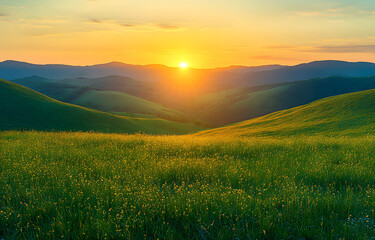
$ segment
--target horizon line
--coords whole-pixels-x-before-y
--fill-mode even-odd
[[[150,66],[160,66],[170,68],[180,68],[177,66],[171,66],[163,64],[158,63],[142,64],[135,64],[118,61],[113,61],[107,62],[88,65],[79,65],[59,63],[35,63],[22,60],[7,59],[0,62],[1,63],[9,62],[13,62],[33,65],[46,66],[56,65],[60,66],[83,67],[89,67],[103,65],[115,64],[119,64],[131,66],[141,66],[145,67]],[[188,69],[203,70],[226,69],[224,68],[238,67],[251,68],[267,66],[272,66],[289,67],[318,62],[335,62],[358,63],[370,63],[375,64],[375,62],[365,61],[348,61],[342,60],[327,59],[323,60],[315,60],[306,62],[302,62],[295,64],[291,65],[287,65],[275,63],[259,65],[248,65],[236,64],[224,66],[220,66],[211,68],[204,68],[188,67]]]

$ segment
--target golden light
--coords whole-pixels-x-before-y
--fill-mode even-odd
[[[188,66],[188,64],[186,62],[182,62],[178,65],[182,68],[187,68]]]

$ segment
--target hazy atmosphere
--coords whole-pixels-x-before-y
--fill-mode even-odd
[[[96,64],[113,61],[117,61],[135,64],[163,64],[176,67],[182,61],[189,62],[190,66],[197,68],[209,68],[233,65],[294,64],[311,61],[330,59],[352,61],[375,61],[375,30],[374,26],[375,16],[375,2],[371,0],[352,1],[348,0],[321,0],[311,1],[289,0],[236,0],[230,1],[220,0],[192,1],[152,0],[59,0],[54,1],[44,0],[0,0],[1,53],[0,60],[8,59],[38,63],[60,63],[78,65]]]

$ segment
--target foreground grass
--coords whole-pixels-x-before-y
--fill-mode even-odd
[[[338,139],[314,137],[281,139],[261,138],[248,138],[244,139],[184,136],[166,137],[135,135],[115,135],[75,133],[2,132],[0,136],[0,239],[158,239],[341,239],[374,239],[375,230],[375,137],[342,138]]]

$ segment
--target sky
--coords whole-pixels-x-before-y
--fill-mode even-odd
[[[320,60],[366,61],[375,62],[375,0],[316,0],[312,1],[290,0],[193,0],[185,1],[173,0],[0,0],[0,61],[13,60],[44,64],[55,63],[78,65],[87,65],[118,61],[131,64],[164,64],[170,66],[177,66],[182,62],[186,62],[193,68],[209,68],[236,65],[245,65],[250,66],[272,64],[294,65],[299,63]]]

